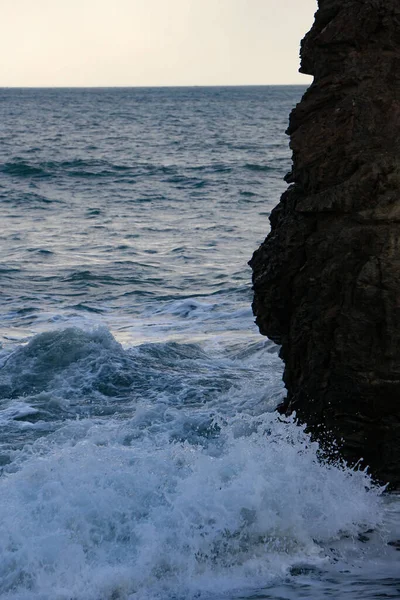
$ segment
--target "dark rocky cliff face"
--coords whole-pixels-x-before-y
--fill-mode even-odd
[[[293,153],[293,169],[286,177],[290,186],[271,215],[271,232],[251,260],[255,293],[253,307],[260,331],[282,346],[281,355],[285,363],[284,379],[288,392],[283,411],[289,413],[294,411],[318,438],[328,429],[342,446],[342,455],[353,464],[361,458],[377,478],[400,486],[400,0],[320,0],[314,25],[301,44],[301,72],[314,75],[314,82],[291,114],[288,132]]]

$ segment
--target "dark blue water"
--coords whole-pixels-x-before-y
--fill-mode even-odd
[[[6,600],[153,600],[267,598],[295,599],[400,597],[399,554],[392,542],[400,537],[399,503],[395,496],[385,497],[364,473],[320,463],[317,446],[292,422],[282,422],[273,411],[283,394],[277,346],[259,335],[252,319],[249,257],[268,231],[268,215],[284,188],[283,179],[291,159],[285,132],[289,113],[305,89],[298,87],[0,90],[0,208],[1,212],[0,317],[0,598]]]

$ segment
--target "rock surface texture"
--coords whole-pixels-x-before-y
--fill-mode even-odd
[[[361,457],[376,478],[398,487],[400,481],[400,0],[320,0],[314,25],[302,42],[300,71],[314,76],[314,82],[291,114],[288,132],[293,153],[293,168],[286,178],[290,186],[271,215],[271,232],[251,260],[255,295],[253,308],[260,331],[282,346],[281,355],[285,363],[284,379],[288,392],[282,411],[288,413],[294,411],[316,436],[322,439],[328,430],[341,445],[343,456],[354,465]]]

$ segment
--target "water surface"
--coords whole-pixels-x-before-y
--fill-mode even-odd
[[[297,87],[0,90],[0,172],[1,234],[0,295],[0,598],[6,600],[137,600],[242,599],[399,598],[400,503],[397,496],[382,494],[365,473],[320,462],[318,447],[292,420],[279,418],[273,411],[283,395],[278,347],[259,335],[252,318],[249,257],[268,232],[268,216],[284,188],[283,178],[291,162],[285,134],[289,112],[305,89]]]

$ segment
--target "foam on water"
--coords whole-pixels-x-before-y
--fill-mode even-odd
[[[320,462],[318,447],[291,418],[283,420],[271,412],[281,391],[280,376],[256,378],[261,366],[278,360],[269,342],[209,350],[196,344],[163,343],[123,348],[105,328],[88,331],[70,328],[37,335],[27,344],[3,353],[1,422],[15,439],[0,480],[0,595],[6,600],[95,600],[216,597],[250,592],[284,578],[296,564],[318,567],[332,562],[332,543],[380,525],[383,514],[381,492],[365,473]],[[26,444],[17,446],[22,426]]]
[[[40,599],[187,598],[254,589],[286,574],[291,566],[299,562],[319,565],[329,559],[328,545],[344,535],[356,536],[364,528],[378,526],[382,516],[379,494],[365,474],[319,463],[316,446],[293,422],[283,423],[274,415],[254,417],[244,415],[229,419],[214,418],[203,443],[173,440],[172,431],[186,437],[187,416],[168,409],[163,423],[157,411],[158,426],[154,428],[155,406],[139,405],[135,418],[122,422],[78,422],[58,431],[51,440],[39,441],[16,455],[8,474],[0,482],[0,510],[2,517],[0,528],[0,589],[3,599]]]
[[[33,337],[27,344],[15,346],[13,350],[3,350],[1,354],[0,413],[3,422],[12,421],[20,427],[22,418],[25,426],[40,427],[44,421],[57,428],[62,420],[92,416],[129,415],[141,400],[159,405],[197,408],[205,406],[210,410],[217,405],[219,412],[231,414],[245,406],[252,411],[272,410],[282,394],[279,359],[271,350],[271,342],[265,341],[248,344],[246,348],[230,344],[226,350],[215,339],[207,345],[169,341],[161,343],[148,343],[125,348],[103,327],[90,330],[71,327],[46,332]],[[271,373],[267,375],[260,372],[261,361],[264,367],[271,365]],[[251,378],[251,388],[246,388],[242,383]],[[266,397],[266,383],[270,402]]]

